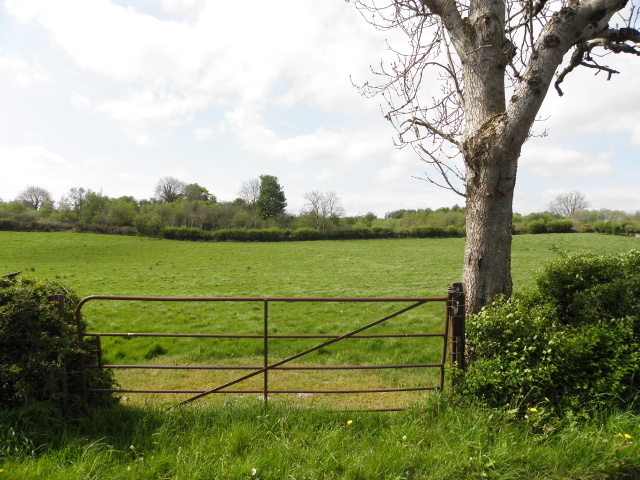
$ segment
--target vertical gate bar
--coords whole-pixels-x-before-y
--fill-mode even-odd
[[[101,369],[103,366],[102,352],[101,341],[101,335],[97,335],[96,338],[96,347],[97,353],[98,365]]]
[[[263,382],[263,390],[264,400],[265,406],[268,402],[268,368],[269,364],[268,359],[268,300],[264,299],[264,313],[263,317],[264,321],[264,326],[263,361],[264,371]]]
[[[447,356],[448,348],[450,327],[451,317],[451,294],[449,290],[445,304],[445,309],[444,332],[441,360],[440,375],[440,382],[439,389],[442,391],[444,388],[445,368]]]

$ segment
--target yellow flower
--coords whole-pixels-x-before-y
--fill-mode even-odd
[[[624,434],[624,438],[626,439],[630,439],[632,438],[631,435],[627,434]]]
[[[353,422],[353,420],[348,420],[347,423],[347,425],[351,425]]]
[[[550,400],[546,397],[545,396],[545,401],[548,402],[550,402]]]
[[[529,411],[533,413],[536,413],[537,411],[537,409],[535,408],[530,408]]]

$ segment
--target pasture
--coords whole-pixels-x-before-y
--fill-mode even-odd
[[[35,419],[0,417],[0,436],[9,443],[0,452],[0,477],[23,479],[142,479],[187,480],[256,478],[265,479],[476,479],[571,479],[638,478],[640,451],[634,442],[640,433],[636,415],[616,412],[588,419],[547,417],[542,407],[523,418],[519,413],[483,410],[450,401],[445,395],[395,396],[392,401],[411,408],[399,413],[335,412],[343,408],[378,407],[379,398],[361,397],[352,402],[331,397],[318,401],[308,397],[271,402],[266,409],[255,395],[197,402],[193,406],[166,411],[168,400],[130,398],[114,409],[94,412],[85,418],[67,420],[34,411]],[[59,280],[82,297],[94,294],[180,296],[248,296],[385,297],[443,296],[449,283],[460,280],[464,242],[458,239],[391,240],[262,244],[202,244],[140,238],[55,233],[0,233],[0,273],[16,272]],[[120,331],[212,331],[218,329],[251,332],[261,320],[260,307],[225,302],[194,309],[172,304],[122,305],[118,302],[88,303],[85,315],[92,329]],[[260,346],[227,342],[212,346],[172,341],[158,346],[133,339],[112,342],[109,348],[112,361],[171,364],[222,361],[238,364],[257,362]],[[516,289],[532,284],[534,270],[557,250],[615,252],[638,248],[639,239],[589,234],[515,236],[513,266]],[[386,306],[344,308],[328,305],[290,304],[275,307],[273,328],[289,331],[343,330],[384,313]],[[392,338],[331,348],[304,361],[319,364],[366,363],[371,356],[383,361],[422,361],[440,348],[436,345],[404,344]],[[353,372],[330,379],[343,385],[406,385],[425,382],[424,373],[403,371],[365,376]],[[443,309],[437,304],[393,324],[379,326],[390,330],[442,328]],[[193,386],[194,381],[210,384],[211,378],[175,375],[165,385]],[[123,375],[120,380],[136,386],[159,380],[147,372],[143,375]],[[296,343],[273,347],[277,357],[299,349]],[[286,386],[301,379],[284,378]],[[322,383],[330,380],[319,377],[311,380]]]
[[[17,271],[58,280],[83,297],[90,295],[112,295],[194,297],[444,297],[448,284],[461,280],[464,239],[421,239],[271,243],[199,243],[87,234],[1,232],[0,273]],[[176,303],[99,302],[90,302],[83,310],[90,332],[155,333],[262,334],[264,306],[259,302]],[[242,368],[262,365],[263,343],[258,339],[224,339],[103,337],[106,364],[124,365],[200,366],[213,365]],[[404,306],[395,304],[271,303],[269,307],[269,333],[287,335],[341,335],[381,318]],[[317,351],[294,364],[317,366],[424,364],[439,363],[442,355],[441,338],[350,339]],[[408,369],[320,371],[280,371],[271,373],[272,389],[346,389],[414,388],[438,385],[438,369]],[[513,268],[515,288],[531,285],[535,268],[555,254],[554,250],[611,252],[628,250],[640,244],[635,238],[587,234],[523,235],[514,238]],[[122,389],[210,389],[240,376],[237,370],[212,371],[115,370]],[[382,408],[405,407],[420,399],[425,392],[395,392],[349,396],[290,394],[277,397],[289,401],[352,408]],[[442,333],[444,326],[444,304],[433,302],[366,331],[373,334]],[[276,362],[321,343],[317,339],[270,339],[269,362]],[[156,401],[172,403],[187,397],[132,394],[122,397],[129,403]],[[242,382],[241,389],[254,391],[261,386],[261,375]]]

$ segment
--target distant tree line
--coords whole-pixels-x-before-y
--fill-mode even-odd
[[[67,194],[55,202],[47,190],[38,186],[28,186],[13,200],[0,202],[0,230],[33,231],[71,231],[144,236],[182,240],[211,241],[273,241],[335,239],[427,237],[463,237],[465,233],[465,208],[457,206],[434,209],[404,209],[387,212],[383,219],[370,212],[364,215],[347,216],[337,192],[310,191],[304,194],[305,205],[297,215],[286,211],[287,201],[284,191],[276,176],[263,175],[243,183],[236,199],[222,202],[215,195],[196,183],[189,184],[170,176],[159,179],[152,198],[139,200],[129,196],[114,198],[80,187],[71,188]],[[512,231],[517,234],[592,232],[629,235],[640,232],[640,210],[633,214],[615,210],[588,210],[586,200],[581,192],[567,192],[558,196],[549,206],[547,211],[526,215],[514,214]]]

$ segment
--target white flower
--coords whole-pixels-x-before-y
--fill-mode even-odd
[[[255,476],[257,472],[256,468],[252,468],[251,471],[251,476]]]

